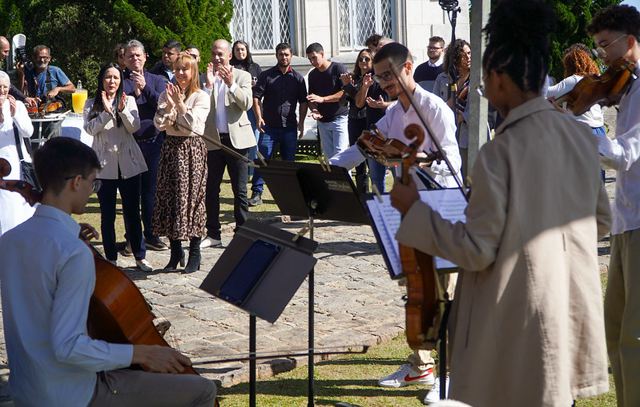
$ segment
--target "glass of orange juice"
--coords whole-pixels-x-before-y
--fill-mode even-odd
[[[78,114],[82,114],[85,103],[87,99],[88,94],[86,89],[77,89],[72,95],[72,105],[74,113]]]

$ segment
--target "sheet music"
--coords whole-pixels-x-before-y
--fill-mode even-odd
[[[399,212],[391,206],[390,196],[386,194],[381,196],[383,202],[379,202],[377,197],[367,200],[366,203],[372,218],[374,226],[378,233],[379,244],[386,254],[386,257],[391,268],[390,273],[394,278],[402,274],[398,243],[395,238],[401,222],[401,217]],[[466,222],[464,211],[468,204],[458,189],[443,189],[441,190],[428,190],[420,191],[420,199],[436,211],[445,219],[455,222],[459,221]],[[458,267],[446,259],[435,257],[435,268],[440,269],[448,269]]]

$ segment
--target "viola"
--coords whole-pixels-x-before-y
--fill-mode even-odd
[[[634,73],[636,64],[623,58],[619,58],[601,75],[591,75],[583,77],[570,92],[562,96],[554,101],[558,106],[565,107],[577,116],[581,115],[588,111],[595,104],[599,104],[605,106],[610,106],[618,104],[621,98],[626,92],[636,78]]]
[[[398,139],[391,138],[387,138],[376,128],[363,131],[357,140],[356,144],[361,152],[364,156],[372,159],[385,166],[392,166],[401,161],[405,155],[410,154],[410,147]],[[425,155],[427,157],[416,157],[416,162],[426,163],[428,164],[434,161],[443,159],[441,153],[436,152]]]
[[[403,273],[407,281],[407,300],[405,305],[406,321],[406,335],[409,346],[413,349],[430,349],[436,346],[440,324],[442,304],[439,298],[436,272],[432,256],[407,246],[399,244],[400,257]],[[408,147],[407,153],[402,159],[402,174],[400,182],[405,185],[409,184],[411,177],[409,170],[417,161],[417,153],[424,139],[424,133],[421,127],[415,124],[411,124],[405,128],[405,134],[408,139],[413,141]]]

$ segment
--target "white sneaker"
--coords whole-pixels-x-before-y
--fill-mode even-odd
[[[145,272],[152,272],[153,270],[153,268],[149,262],[145,259],[139,259],[141,260],[136,260],[136,267],[142,271]]]
[[[440,376],[436,377],[432,387],[425,397],[423,404],[428,405],[440,401]],[[448,395],[449,391],[449,381],[448,376],[445,380],[446,395]]]
[[[200,246],[201,249],[211,247],[222,247],[222,242],[220,239],[216,239],[207,236],[206,238],[201,241]]]
[[[378,385],[384,387],[392,387],[397,388],[410,385],[419,384],[424,384],[429,385],[434,383],[433,367],[423,371],[416,370],[409,364],[404,364],[395,372],[379,380]]]

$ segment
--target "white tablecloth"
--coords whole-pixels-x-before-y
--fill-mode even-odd
[[[93,136],[89,135],[83,128],[84,122],[82,115],[76,115],[72,113],[67,114],[67,115],[62,123],[61,132],[61,136],[73,138],[81,141],[90,147],[92,146]]]

